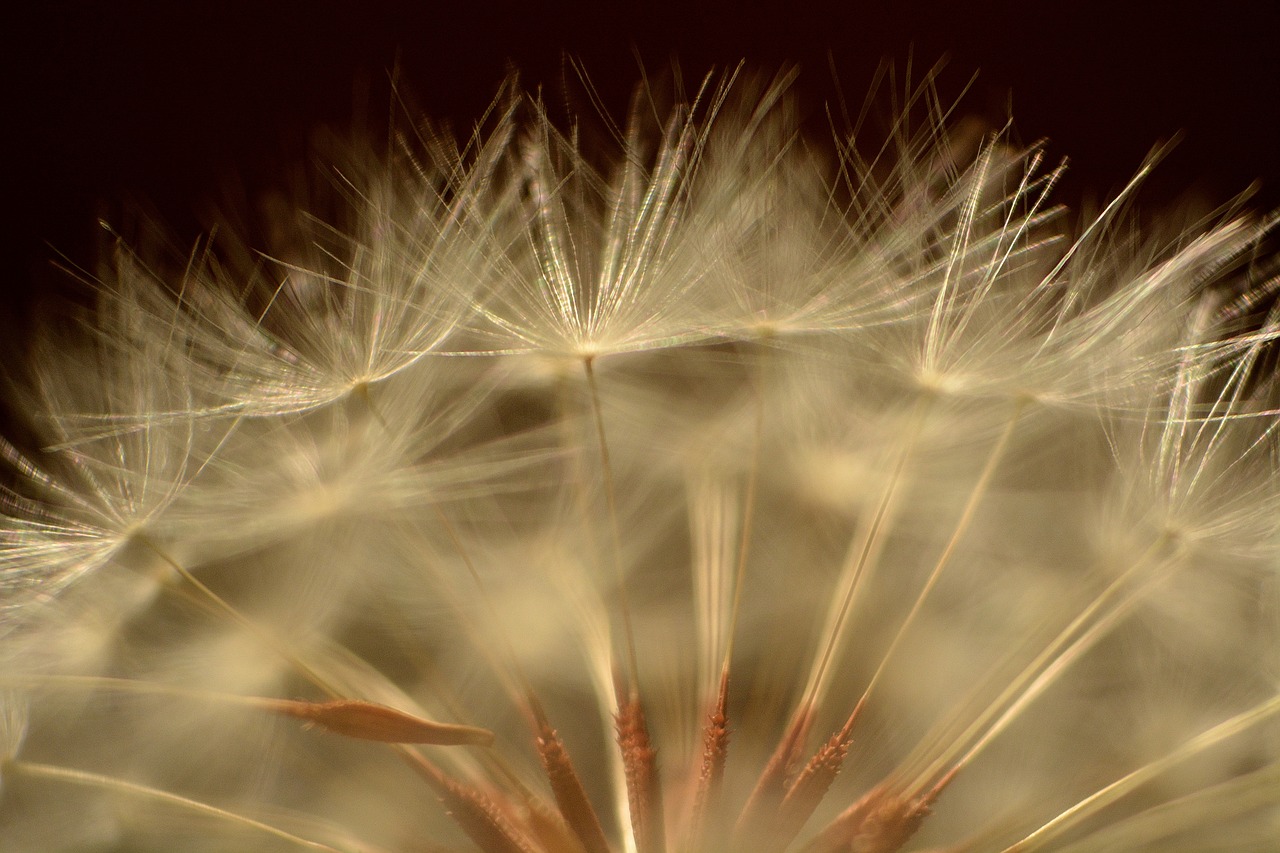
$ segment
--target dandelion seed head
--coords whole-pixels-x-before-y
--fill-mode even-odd
[[[600,116],[611,150],[509,84],[463,144],[428,126],[393,127],[395,156],[343,153],[325,179],[341,213],[279,214],[272,245],[248,251],[229,235],[202,243],[176,266],[120,248],[96,280],[102,299],[75,348],[51,324],[23,392],[35,445],[1,444],[7,473],[0,524],[0,845],[17,849],[611,852],[893,853],[912,850],[1073,851],[1166,849],[1263,837],[1276,808],[1276,568],[1280,561],[1279,432],[1269,360],[1280,325],[1263,306],[1271,268],[1255,259],[1271,222],[1234,212],[1171,240],[1137,238],[1127,210],[1151,165],[1075,234],[1052,195],[1061,173],[1041,144],[1014,146],[1011,130],[957,126],[928,83],[907,89],[882,146],[837,129],[828,155],[799,127],[790,70],[770,78],[706,77],[664,116],[644,89],[623,122]]]

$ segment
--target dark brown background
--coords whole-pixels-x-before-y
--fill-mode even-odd
[[[509,67],[519,68],[527,85],[558,83],[565,52],[580,59],[614,111],[621,112],[641,61],[655,69],[676,56],[690,75],[743,58],[764,69],[795,61],[814,110],[833,95],[831,64],[852,101],[859,99],[882,59],[903,63],[911,50],[922,67],[947,54],[943,93],[959,91],[974,70],[981,74],[966,103],[976,113],[1002,112],[1011,97],[1020,138],[1050,137],[1052,153],[1070,155],[1073,168],[1059,200],[1105,195],[1121,185],[1156,141],[1184,134],[1143,203],[1158,206],[1187,191],[1217,203],[1261,179],[1254,207],[1280,207],[1276,112],[1280,104],[1280,4],[1272,0],[1186,4],[1005,2],[789,3],[766,7],[724,2],[637,4],[609,1],[566,3],[465,1],[408,3],[246,2],[172,0],[164,3],[45,3],[3,23],[4,202],[12,218],[3,231],[6,304],[21,317],[31,291],[47,286],[54,250],[88,264],[99,234],[94,224],[101,214],[119,221],[139,201],[171,225],[178,242],[192,239],[206,224],[201,215],[234,185],[253,197],[277,184],[283,166],[306,160],[308,134],[317,124],[346,125],[360,99],[384,112],[389,101],[386,73],[396,63],[420,107],[463,128],[485,106]]]

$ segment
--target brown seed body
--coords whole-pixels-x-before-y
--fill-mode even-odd
[[[491,746],[494,739],[493,733],[483,728],[437,723],[385,706],[360,700],[342,699],[325,702],[315,702],[284,700],[274,701],[270,705],[275,711],[350,738],[388,743]]]

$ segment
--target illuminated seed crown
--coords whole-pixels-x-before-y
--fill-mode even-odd
[[[413,124],[394,129],[395,156],[344,155],[328,177],[344,215],[279,221],[261,256],[220,235],[177,265],[121,246],[97,276],[98,307],[41,332],[13,398],[30,423],[4,449],[8,475],[0,534],[0,849],[128,851],[312,850],[519,853],[1274,850],[1280,776],[1277,621],[1280,515],[1274,363],[1276,265],[1261,249],[1271,222],[1229,212],[1183,234],[1142,233],[1126,210],[1149,164],[1117,198],[1073,229],[1049,197],[1062,169],[1000,129],[979,137],[952,130],[929,87],[913,90],[885,133],[837,131],[827,144],[799,130],[783,76],[763,85],[712,78],[664,115],[646,90],[603,149],[510,87],[465,145]]]

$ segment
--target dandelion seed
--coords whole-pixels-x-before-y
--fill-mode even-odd
[[[613,180],[597,175],[572,140],[560,136],[541,109],[520,151],[522,181],[528,209],[527,242],[523,256],[515,256],[502,284],[487,295],[481,313],[487,324],[477,330],[500,343],[492,351],[545,353],[578,359],[685,344],[711,337],[714,333],[690,320],[691,296],[706,276],[704,250],[682,226],[689,215],[691,185],[697,174],[705,141],[732,79],[715,85],[709,77],[685,115],[677,114],[664,129],[652,158],[645,154],[649,141],[642,138],[638,101],[626,138],[627,149]],[[707,117],[693,116],[699,108]]]

